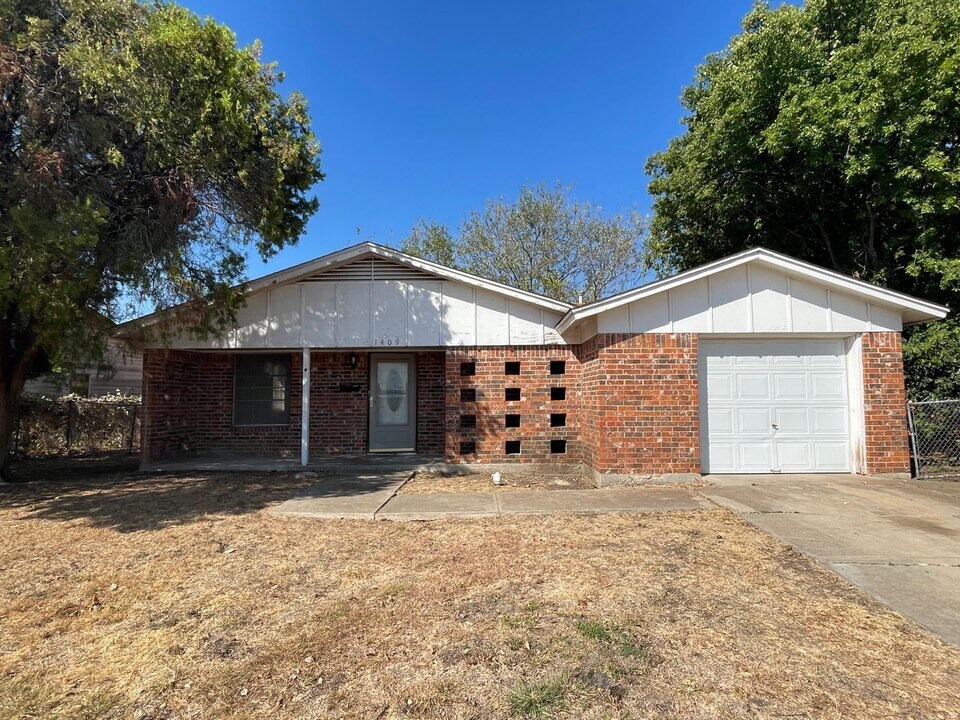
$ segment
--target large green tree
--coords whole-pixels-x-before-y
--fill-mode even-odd
[[[648,161],[654,208],[650,247],[663,272],[686,268],[759,244],[854,276],[954,306],[960,298],[960,4],[954,0],[809,0],[802,6],[757,4],[744,20],[744,30],[721,52],[708,57],[683,95],[686,131]],[[913,396],[957,396],[960,392],[960,323],[955,317],[939,324],[909,329],[905,349],[909,390]]]
[[[637,211],[608,216],[597,206],[573,199],[569,189],[560,184],[551,187],[542,184],[523,187],[514,203],[501,198],[489,202],[484,210],[468,213],[454,236],[445,225],[422,219],[400,245],[403,251],[528,291],[572,302],[589,302],[633,286],[641,279],[646,267],[644,249],[647,222]]]
[[[52,365],[64,368],[102,358],[107,325],[98,318],[117,318],[126,302],[157,307],[192,301],[198,333],[227,322],[242,299],[230,288],[243,276],[250,243],[264,259],[299,237],[317,202],[306,193],[322,177],[304,100],[296,94],[285,100],[276,89],[282,77],[272,65],[261,63],[259,47],[239,48],[231,30],[172,4],[114,0],[0,0],[0,458],[7,477],[8,446],[18,398],[27,377]]]

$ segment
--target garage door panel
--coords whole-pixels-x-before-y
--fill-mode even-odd
[[[754,436],[758,435],[767,436],[771,435],[773,431],[772,424],[772,408],[738,408],[736,413],[737,423],[737,429],[740,434]]]
[[[848,449],[846,443],[829,443],[823,442],[814,445],[815,457],[815,461],[818,468],[822,468],[822,471],[827,472],[831,471],[844,472],[848,470]]]
[[[708,431],[711,436],[727,435],[734,434],[735,430],[734,415],[734,408],[717,408],[709,410],[708,417]]]
[[[733,365],[746,368],[765,367],[771,365],[771,358],[758,352],[757,354],[743,354],[733,356]]]
[[[811,376],[811,394],[813,398],[820,399],[845,399],[846,395],[846,387],[845,378],[842,373],[813,373]]]
[[[744,373],[735,376],[736,397],[745,400],[768,399],[771,397],[771,389],[770,376],[766,374],[757,374],[752,372],[748,374]]]
[[[780,468],[781,472],[803,472],[808,470],[812,464],[812,449],[810,443],[803,441],[778,441],[775,444]]]
[[[849,417],[844,347],[842,339],[784,339],[727,340],[720,342],[703,341],[701,347],[701,387],[706,387],[704,435],[704,467],[707,472],[845,472],[849,466]]]
[[[809,393],[806,374],[801,373],[777,373],[774,377],[774,390],[776,398],[785,399],[806,399]]]
[[[811,431],[810,409],[805,407],[798,407],[792,408],[778,407],[773,410],[773,421],[777,426],[777,435],[783,435],[796,434],[803,435],[809,435]]]
[[[717,374],[710,373],[707,382],[709,396],[721,400],[726,400],[733,399],[734,395],[733,390],[733,380],[730,374],[717,372]]]
[[[847,427],[847,411],[845,407],[836,407],[832,408],[812,408],[810,411],[813,417],[813,432],[817,434],[840,435],[838,434],[846,435]]]
[[[727,442],[717,441],[711,448],[711,465],[715,468],[713,472],[724,473],[731,473],[737,471],[738,464],[736,460],[736,444],[732,442]]]
[[[770,443],[764,442],[739,442],[737,446],[739,466],[735,471],[748,472],[769,472],[772,462],[772,447]]]

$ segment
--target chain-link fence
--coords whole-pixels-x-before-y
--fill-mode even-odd
[[[908,402],[908,416],[915,477],[926,478],[960,476],[960,400],[935,400],[935,401]]]
[[[34,396],[23,396],[14,431],[14,455],[21,457],[38,457],[106,451],[124,450],[130,453],[138,452],[140,445],[140,423],[142,415],[139,398],[126,396],[94,398],[81,398],[77,397],[53,398]]]

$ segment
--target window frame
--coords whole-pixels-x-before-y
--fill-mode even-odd
[[[250,428],[283,427],[287,428],[290,426],[291,410],[290,396],[292,387],[292,356],[287,353],[247,353],[235,355],[234,368],[233,395],[231,421],[234,428]],[[248,423],[238,422],[237,417],[238,396],[241,359],[254,357],[263,361],[271,359],[276,362],[281,360],[286,363],[284,405],[285,421],[280,423],[272,423],[256,422]]]

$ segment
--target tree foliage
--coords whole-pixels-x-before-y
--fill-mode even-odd
[[[960,3],[929,0],[809,0],[801,7],[785,4],[774,9],[760,2],[744,20],[744,30],[724,51],[708,57],[683,95],[686,131],[648,161],[654,207],[650,246],[662,272],[684,269],[758,244],[932,301],[955,304],[960,295],[960,18]],[[960,326],[954,318],[939,324],[909,329],[905,350],[909,391],[915,396],[960,394]]]
[[[569,189],[559,184],[551,188],[543,184],[535,187],[523,187],[516,201],[510,204],[502,198],[489,202],[484,210],[468,213],[455,237],[445,225],[421,219],[401,245],[402,251],[531,292],[564,300],[589,302],[631,287],[639,282],[646,267],[644,248],[646,221],[637,211],[607,217],[599,207],[572,199]]]
[[[170,3],[147,4],[128,0],[0,0],[0,457],[6,456],[10,417],[26,376],[51,363],[63,368],[102,358],[107,324],[94,318],[116,318],[125,302],[162,306],[191,301],[200,333],[228,321],[241,299],[231,287],[242,278],[250,242],[264,259],[298,238],[317,203],[306,192],[322,176],[303,98],[295,94],[286,100],[277,93],[282,76],[274,66],[261,63],[259,46],[239,49],[231,30]]]

